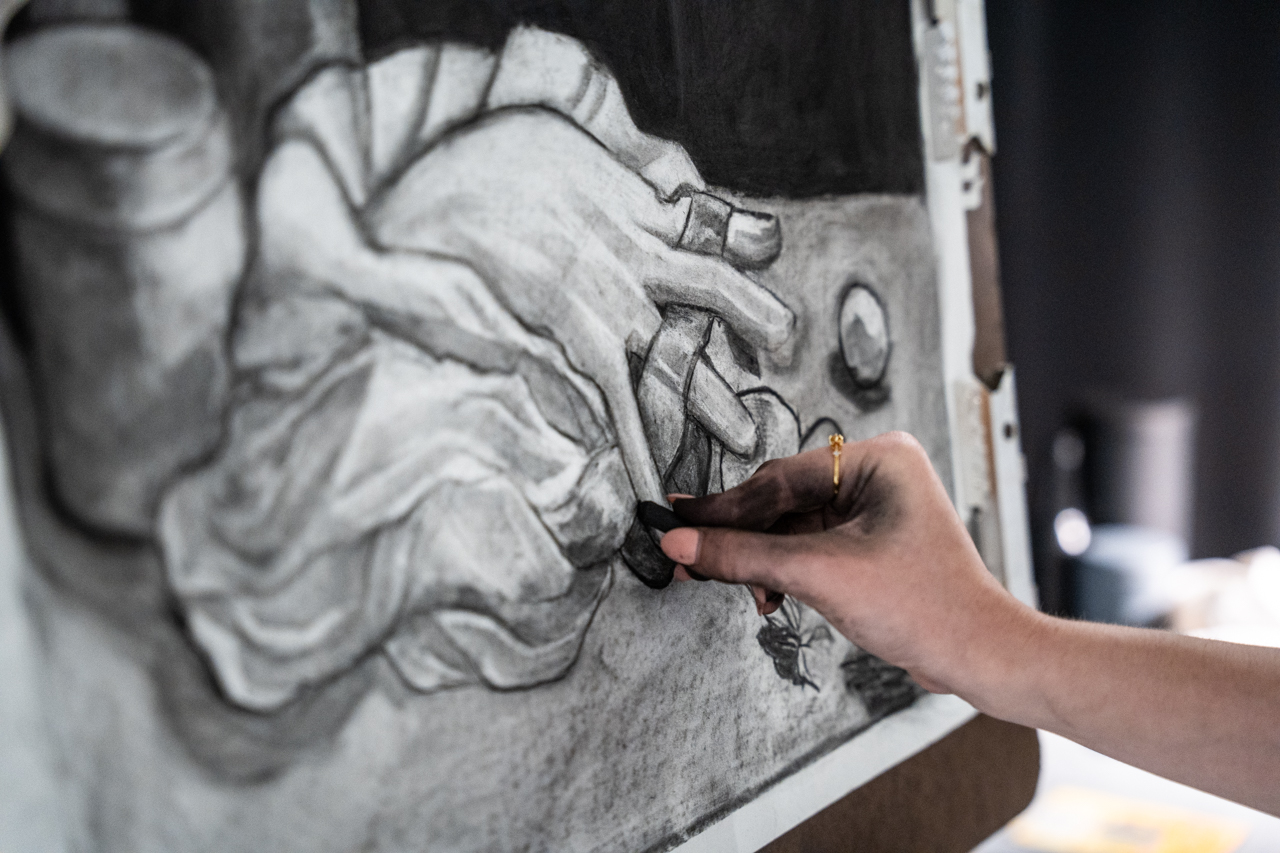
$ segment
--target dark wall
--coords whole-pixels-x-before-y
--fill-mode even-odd
[[[1194,553],[1220,556],[1265,543],[1280,543],[1280,4],[1265,2],[1158,0],[987,0],[997,138],[995,185],[1009,348],[1018,372],[1024,444],[1030,466],[1033,508],[1046,509],[1051,437],[1068,405],[1095,390],[1141,399],[1185,395],[1199,406]]]

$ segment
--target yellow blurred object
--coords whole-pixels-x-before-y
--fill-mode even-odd
[[[1059,787],[1040,798],[1023,814],[1009,825],[1009,835],[1017,845],[1045,853],[1231,853],[1242,844],[1248,833],[1248,827],[1236,821],[1075,787]]]

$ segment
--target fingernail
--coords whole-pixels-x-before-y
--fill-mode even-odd
[[[790,309],[782,305],[778,305],[777,311],[767,344],[767,348],[775,352],[781,350],[786,344],[791,343],[797,320],[796,315]]]
[[[695,528],[679,528],[668,532],[661,539],[660,547],[669,558],[684,566],[696,565],[700,544],[700,534]]]
[[[778,256],[782,248],[782,235],[778,218],[770,214],[736,208],[727,219],[724,252],[725,259],[735,266],[746,269],[757,269],[770,265]]]
[[[673,503],[677,500],[691,499],[695,496],[679,493],[666,494],[667,503]]]

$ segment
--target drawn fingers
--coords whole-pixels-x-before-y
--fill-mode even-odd
[[[777,217],[768,213],[739,208],[713,194],[701,191],[696,185],[686,182],[678,187],[673,196],[654,196],[651,189],[644,197],[637,195],[626,203],[634,220],[642,229],[659,238],[670,247],[723,259],[738,269],[762,269],[778,258],[782,245],[781,225]],[[679,156],[672,154],[650,164],[653,169],[670,168],[678,171],[681,167],[660,165],[688,156],[676,145]]]
[[[577,326],[593,323],[606,327],[631,353],[644,354],[662,324],[662,317],[636,272],[645,262],[642,256],[647,247],[628,246],[625,251],[589,231],[577,237],[573,259],[556,269],[547,269],[539,287],[554,288],[563,293],[572,307],[567,310],[561,305],[545,317],[545,324],[557,329],[557,336],[567,346],[575,338]]]
[[[659,475],[653,462],[636,398],[632,386],[630,371],[625,349],[615,332],[602,319],[579,307],[575,313],[580,315],[573,324],[575,330],[573,338],[564,343],[571,362],[595,381],[602,391],[612,419],[620,451],[637,498],[642,501],[662,502],[664,498]]]
[[[702,178],[692,160],[684,148],[677,143],[659,139],[654,139],[650,152],[657,155],[640,169],[641,176],[658,190],[663,197],[670,197],[684,186],[691,186],[700,190],[704,186]]]
[[[715,195],[684,188],[690,203],[685,223],[675,244],[677,248],[701,254],[721,257],[739,269],[761,269],[772,263],[780,253],[782,244],[781,226],[775,215],[738,208]]]
[[[574,117],[581,127],[597,139],[625,165],[637,173],[664,198],[671,198],[682,186],[700,190],[704,187],[701,176],[684,148],[677,143],[644,133],[636,127],[616,80],[598,69],[588,85],[588,101],[594,101],[575,111]]]
[[[709,311],[722,318],[749,343],[784,357],[795,326],[795,314],[771,292],[749,279],[720,259],[676,250],[667,250],[652,258],[642,280],[651,298],[660,305],[683,304]]]

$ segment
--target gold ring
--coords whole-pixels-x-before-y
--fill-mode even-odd
[[[833,495],[838,496],[840,481],[840,460],[844,439],[843,435],[839,434],[834,434],[829,437],[829,445],[832,451],[833,463]]]

